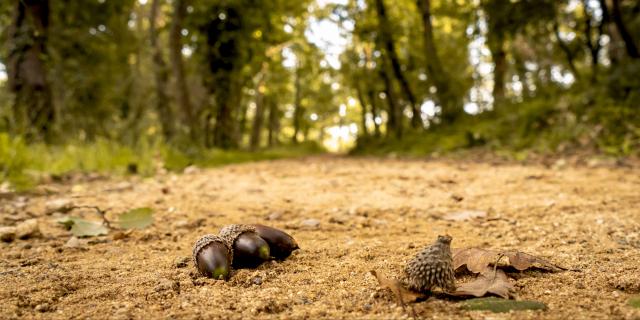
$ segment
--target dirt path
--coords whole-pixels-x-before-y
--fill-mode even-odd
[[[398,273],[404,262],[442,233],[453,236],[453,247],[478,246],[523,250],[583,272],[544,273],[527,271],[519,275],[516,284],[518,298],[538,300],[548,304],[548,311],[491,314],[491,318],[546,319],[601,318],[640,319],[640,310],[626,305],[629,297],[640,292],[640,167],[557,168],[450,161],[412,161],[320,157],[237,165],[182,174],[123,180],[105,180],[48,187],[60,193],[45,197],[2,200],[1,225],[11,224],[13,220],[37,216],[43,237],[0,244],[0,318],[279,318],[369,318],[373,319],[408,317],[368,272],[373,269],[392,275]],[[258,222],[285,229],[297,239],[302,248],[286,261],[267,263],[254,270],[239,270],[228,283],[196,277],[192,264],[180,268],[180,262],[190,257],[192,244],[202,234],[215,233],[225,224]],[[156,210],[154,226],[114,241],[113,235],[93,239],[79,248],[67,248],[68,232],[54,224],[55,215],[45,215],[45,201],[68,196],[77,204],[97,205],[117,212],[145,205]],[[426,318],[485,318],[489,313],[463,311],[457,302],[431,299],[414,305],[417,313]],[[488,218],[462,222],[443,221],[442,215],[461,210],[487,210]]]

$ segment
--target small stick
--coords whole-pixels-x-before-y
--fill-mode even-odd
[[[85,205],[75,206],[75,205],[70,208],[71,210],[76,209],[92,209],[96,211],[101,217],[103,221],[103,224],[108,228],[112,230],[113,230],[117,229],[113,227],[110,222],[106,217],[106,214],[109,209],[109,208],[103,210],[98,207],[98,206]]]

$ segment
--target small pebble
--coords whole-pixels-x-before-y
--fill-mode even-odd
[[[174,262],[174,266],[177,268],[183,268],[189,265],[191,261],[191,257],[185,256],[181,257],[178,257]]]
[[[316,219],[306,219],[302,221],[301,224],[303,227],[312,228],[314,229],[319,227],[320,223],[320,221]]]

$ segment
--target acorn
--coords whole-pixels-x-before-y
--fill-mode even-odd
[[[252,226],[257,234],[268,243],[271,251],[271,256],[277,259],[281,260],[287,258],[295,250],[300,248],[297,243],[293,237],[285,232],[275,228],[259,224],[255,224],[250,226]]]
[[[197,240],[193,249],[193,262],[199,273],[207,277],[227,280],[231,272],[231,268],[233,260],[233,253],[230,247],[224,239],[216,235],[208,234]]]
[[[271,256],[271,251],[268,243],[256,233],[256,229],[252,226],[248,225],[229,225],[220,230],[220,235],[233,250],[234,256],[233,267],[240,268],[251,268],[256,267],[265,261],[269,260]]]
[[[438,236],[437,240],[431,245],[426,247],[407,263],[404,272],[403,282],[409,289],[420,292],[426,292],[431,291],[433,287],[439,287],[447,292],[451,292],[455,291],[455,279],[453,267],[452,256],[450,246],[452,239],[449,235]]]

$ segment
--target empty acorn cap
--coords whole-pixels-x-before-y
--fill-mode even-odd
[[[243,225],[235,224],[226,226],[220,231],[220,235],[234,251],[234,257],[233,266],[241,268],[246,267],[255,267],[269,259],[271,255],[269,244],[254,231],[256,231],[254,227],[249,225]]]
[[[193,250],[193,261],[196,268],[200,274],[217,279],[226,279],[231,272],[231,268],[233,259],[233,252],[225,240],[225,239],[216,235],[206,234],[195,242]]]

